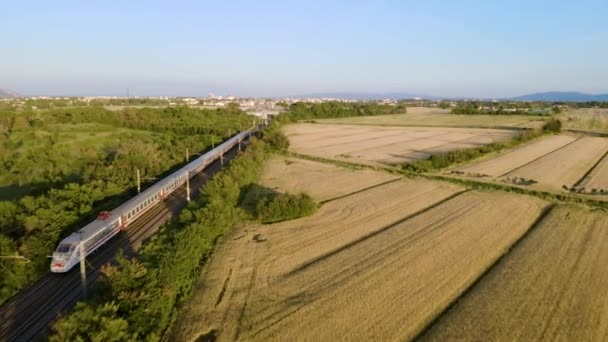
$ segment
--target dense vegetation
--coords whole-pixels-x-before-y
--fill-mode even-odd
[[[474,102],[461,102],[450,111],[454,114],[469,115],[527,115],[548,116],[559,113],[561,110],[559,107],[555,106],[548,108],[538,108],[535,106],[526,105],[529,107],[523,107],[519,104],[488,103],[472,101]]]
[[[25,285],[48,270],[48,258],[60,239],[87,223],[102,209],[111,209],[135,193],[135,170],[139,168],[144,183],[150,184],[170,170],[180,166],[185,160],[187,148],[192,154],[208,149],[239,129],[251,126],[253,118],[238,110],[197,110],[188,108],[142,109],[129,108],[113,113],[101,107],[58,108],[41,111],[0,111],[0,186],[0,255],[16,257],[0,259],[0,304]]]
[[[352,117],[355,116],[368,116],[406,113],[407,109],[405,104],[401,103],[395,106],[384,104],[380,104],[373,102],[335,102],[313,103],[298,102],[290,105],[287,112],[283,115],[293,120],[308,120],[324,118]]]
[[[317,208],[317,206],[313,199],[308,195],[304,193],[296,194],[288,194],[272,193],[266,195],[259,199],[256,208],[256,218],[266,224],[289,220],[306,216],[313,214]]]
[[[560,120],[558,119],[552,118],[545,123],[543,127],[543,130],[547,132],[552,132],[556,133],[561,131],[562,124]]]
[[[254,138],[247,150],[236,158],[225,168],[204,185],[201,197],[190,204],[188,208],[181,212],[178,218],[164,227],[149,241],[145,244],[138,257],[128,260],[120,257],[117,266],[106,266],[103,270],[103,275],[97,297],[90,303],[78,305],[71,315],[55,324],[55,334],[51,339],[58,341],[81,339],[86,340],[102,339],[106,336],[116,336],[118,340],[140,339],[155,340],[161,337],[170,324],[178,307],[189,294],[198,276],[202,263],[211,252],[217,238],[241,219],[242,215],[238,206],[244,191],[255,181],[269,149],[264,142]],[[91,315],[104,316],[103,324],[90,319]]]

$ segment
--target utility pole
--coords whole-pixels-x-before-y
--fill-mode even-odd
[[[137,192],[140,193],[141,189],[140,171],[139,169],[138,169],[136,169],[137,186]]]
[[[214,139],[213,135],[211,139],[212,145],[212,150],[214,147]]]
[[[81,278],[82,292],[83,298],[87,298],[87,294],[86,273],[86,266],[85,261],[86,263],[85,254],[84,243],[81,238],[80,243],[81,241],[79,255],[80,253],[80,270]]]
[[[187,170],[186,185],[186,196],[188,203],[191,199],[190,192],[189,176],[189,172]]]
[[[221,166],[222,165],[223,167],[224,163],[224,157],[222,152],[220,155]]]
[[[186,148],[186,161],[188,164],[189,160],[189,150],[190,149]]]

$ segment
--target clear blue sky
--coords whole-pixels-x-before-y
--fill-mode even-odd
[[[547,90],[573,90],[596,93],[608,92],[608,1],[491,1],[207,1],[27,1],[3,0],[0,9],[0,86],[28,95],[124,95],[128,87],[132,95],[205,95],[209,93],[260,96],[277,96],[317,92],[351,91],[358,92],[405,92],[453,96],[502,97]]]

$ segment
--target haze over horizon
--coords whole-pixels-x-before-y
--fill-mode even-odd
[[[6,1],[0,28],[3,33],[3,59],[0,65],[0,87],[26,95],[125,95],[127,87],[134,96],[230,94],[241,96],[284,96],[314,93],[355,92],[378,93],[401,92],[449,97],[474,97],[501,98],[546,91],[578,91],[592,93],[608,93],[608,64],[604,61],[608,55],[608,25],[604,19],[608,4],[604,1],[537,1],[533,3],[519,0],[496,4],[485,1],[462,1],[457,3],[398,1],[368,2],[335,1],[330,4],[320,1],[286,3],[277,1],[216,3],[179,1],[168,4],[141,1],[86,3],[74,1]]]

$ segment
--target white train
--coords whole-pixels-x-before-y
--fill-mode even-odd
[[[79,263],[80,259],[80,251],[84,250],[85,257],[105,243],[156,204],[161,201],[186,182],[187,177],[192,177],[201,171],[212,162],[219,158],[250,135],[252,131],[243,131],[209,151],[121,205],[110,212],[101,212],[97,219],[62,240],[53,254],[50,267],[51,272],[60,273],[66,272]]]

